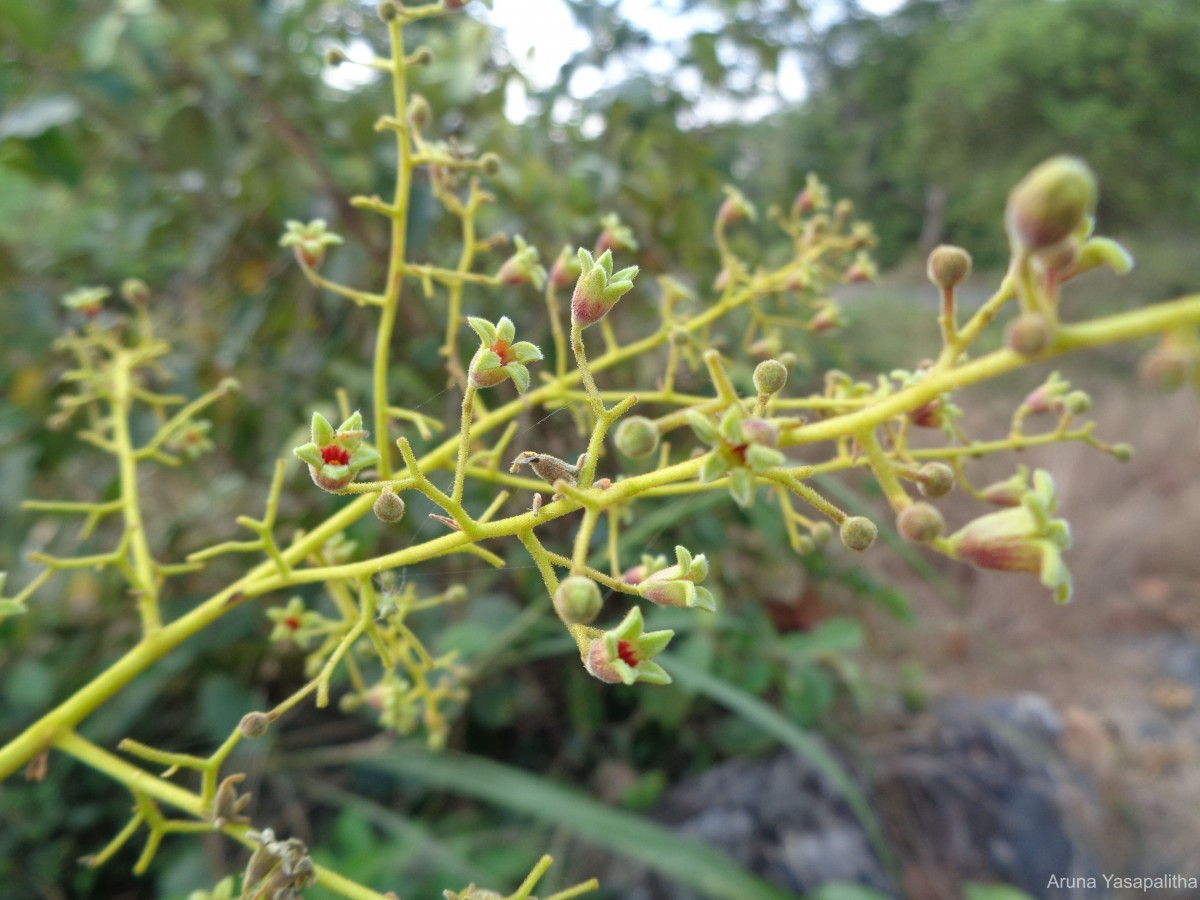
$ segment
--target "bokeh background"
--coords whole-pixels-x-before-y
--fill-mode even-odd
[[[255,812],[322,849],[319,858],[364,881],[418,898],[467,881],[513,884],[545,848],[560,856],[559,884],[600,871],[612,897],[675,896],[602,839],[644,814],[706,836],[687,804],[726,795],[702,778],[741,778],[818,738],[857,772],[902,859],[883,890],[921,897],[960,897],[965,882],[1011,881],[1042,897],[1030,867],[932,848],[951,787],[908,784],[901,801],[884,776],[969,753],[939,732],[945,701],[970,699],[992,728],[984,698],[1034,693],[1066,773],[1046,776],[1079,788],[1068,842],[1103,872],[1196,872],[1200,664],[1196,399],[1152,396],[1135,383],[1138,348],[1114,348],[1062,368],[1092,395],[1105,437],[1134,442],[1140,455],[1127,467],[1074,446],[1030,453],[1021,461],[1054,469],[1076,534],[1077,603],[1056,609],[1035,584],[945,566],[893,540],[860,561],[834,549],[797,559],[766,503],[738,512],[720,495],[641,510],[623,534],[626,556],[683,542],[713,556],[724,612],[713,622],[679,621],[680,690],[602,691],[574,662],[519,552],[507,574],[435,568],[401,573],[436,590],[455,580],[469,585],[471,604],[429,624],[438,647],[459,647],[478,672],[450,744],[461,757],[427,758],[413,745],[372,745],[371,759],[416,759],[409,769],[338,761],[336,747],[359,746],[377,732],[368,715],[304,713],[238,759],[255,786]],[[591,243],[602,215],[616,211],[639,237],[638,265],[705,292],[718,272],[710,226],[724,184],[735,183],[760,206],[787,205],[813,170],[877,226],[882,281],[839,293],[850,324],[832,338],[798,340],[791,389],[815,388],[832,365],[858,373],[911,365],[937,348],[934,294],[923,282],[923,255],[940,240],[968,246],[977,263],[967,299],[986,297],[1007,261],[1001,216],[1006,191],[1029,166],[1058,151],[1086,157],[1101,178],[1100,230],[1127,242],[1140,266],[1123,281],[1102,275],[1068,295],[1067,318],[1163,299],[1196,288],[1200,209],[1200,6],[1188,0],[625,0],[613,3],[498,0],[410,30],[436,57],[415,79],[443,135],[503,156],[484,230],[524,234],[550,260],[562,245]],[[22,497],[100,498],[116,477],[96,452],[46,427],[63,365],[50,346],[69,320],[58,299],[76,286],[145,279],[176,350],[167,363],[179,392],[197,394],[233,374],[245,391],[213,411],[215,451],[192,467],[145,476],[156,545],[168,559],[232,536],[234,516],[259,509],[274,460],[298,442],[313,405],[331,409],[336,386],[368,403],[369,321],[306,283],[277,244],[285,220],[323,217],[346,239],[324,274],[357,285],[377,284],[386,259],[384,224],[349,208],[349,196],[389,192],[392,149],[371,128],[387,101],[386,86],[358,67],[325,68],[322,52],[338,45],[360,60],[383,48],[373,8],[348,2],[2,0],[0,29],[0,568],[24,584],[29,550],[105,547],[105,532],[80,545],[68,523],[17,511]],[[183,897],[241,864],[221,841],[168,840],[150,877],[133,879],[131,850],[96,872],[74,862],[109,839],[129,806],[119,789],[62,759],[42,783],[0,785],[0,877],[14,897]],[[181,648],[90,720],[88,735],[109,745],[122,737],[202,753],[244,713],[288,694],[302,679],[300,653],[269,644],[261,608],[247,608]],[[0,624],[0,739],[73,690],[137,637],[109,578],[82,571],[43,590],[30,615]],[[392,389],[408,406],[455,421],[458,399],[443,387],[439,301],[411,293],[397,341]],[[453,224],[418,181],[412,215],[414,257],[445,262],[457,252]],[[971,428],[1002,436],[1013,405],[1045,375],[1036,373],[961,398]],[[787,810],[830,808],[797,834],[832,834],[847,818],[843,795],[813,788],[805,771],[780,774]],[[794,892],[815,886],[777,861],[765,819],[738,861]],[[538,297],[480,292],[466,296],[469,311],[537,327]],[[338,501],[313,495],[295,467],[282,511],[288,529],[319,521]],[[185,611],[238,571],[228,557],[182,585],[168,612]],[[354,535],[365,553],[421,538],[417,505],[396,533],[363,522]],[[632,818],[587,823],[588,810],[537,790],[574,786]],[[534,430],[540,448],[571,455],[573,426],[550,420]],[[879,505],[865,481],[825,484],[843,503],[868,512]],[[768,224],[739,232],[743,252],[772,254]],[[653,381],[661,359],[622,372],[629,385]],[[976,481],[1010,474],[1012,460],[981,462]],[[990,781],[978,806],[1004,808],[1006,794]],[[1019,783],[1026,769],[1010,761],[986,770]],[[1019,814],[1009,830],[1047,843]],[[826,872],[818,881],[854,881],[855,872]],[[499,798],[479,794],[479,782],[503,785]],[[715,831],[742,820],[727,809]],[[617,329],[638,332],[632,311]]]

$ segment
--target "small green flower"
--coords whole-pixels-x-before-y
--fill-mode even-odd
[[[688,413],[689,422],[699,438],[714,449],[704,460],[699,473],[699,481],[708,483],[729,473],[731,497],[742,507],[751,506],[754,498],[754,474],[781,465],[785,460],[784,454],[777,449],[778,433],[774,426],[766,420],[746,417],[742,408],[735,404],[726,411],[718,427],[709,417],[693,410]]]
[[[363,428],[361,412],[356,411],[335,431],[327,420],[317,412],[313,416],[310,442],[293,450],[294,454],[308,465],[314,482],[323,489],[332,492],[337,492],[351,483],[360,471],[378,462],[380,458],[377,451],[363,443],[367,433]]]
[[[265,610],[268,617],[275,625],[269,637],[269,642],[293,642],[302,649],[306,649],[313,629],[321,623],[321,614],[306,609],[303,600],[297,596],[293,596],[284,607],[275,607]]]
[[[685,547],[676,546],[677,564],[657,571],[647,577],[638,584],[638,592],[640,596],[658,605],[705,609],[710,612],[715,611],[715,601],[711,591],[698,585],[707,577],[709,567],[704,553],[693,557]]]
[[[546,270],[539,264],[539,254],[537,248],[527,244],[523,237],[517,235],[514,240],[516,252],[505,261],[497,273],[497,277],[502,284],[510,285],[532,284],[538,291],[545,286]]]
[[[527,365],[544,357],[536,345],[526,341],[514,343],[515,327],[510,319],[504,316],[495,325],[482,318],[468,317],[467,322],[480,338],[481,344],[470,363],[469,374],[472,383],[478,388],[492,387],[511,377],[520,394],[528,389],[530,378]]]
[[[104,300],[108,298],[112,292],[108,287],[81,287],[65,295],[62,299],[62,305],[67,308],[81,313],[90,318],[99,313],[103,305]]]
[[[298,260],[302,266],[311,269],[317,268],[323,259],[326,247],[343,243],[342,237],[327,230],[326,223],[323,219],[316,219],[306,224],[295,220],[286,221],[286,231],[278,245],[282,247],[292,247]]]
[[[1071,597],[1072,579],[1060,553],[1071,545],[1069,525],[1064,519],[1051,518],[1057,506],[1055,488],[1050,473],[1037,469],[1033,475],[1033,487],[1023,491],[1019,505],[986,514],[974,520],[946,540],[945,547],[952,555],[986,569],[1037,574],[1042,584],[1053,591],[1057,602],[1065,604]]]
[[[613,212],[604,216],[600,222],[602,231],[597,243],[596,254],[600,255],[609,250],[638,250],[639,246],[631,229],[622,223],[618,215]]]
[[[638,681],[654,684],[670,684],[671,679],[668,673],[651,659],[662,652],[673,637],[675,632],[668,630],[644,633],[644,621],[639,607],[633,607],[617,627],[603,633],[592,641],[586,662],[587,671],[602,682],[631,685]]]
[[[166,445],[168,449],[181,454],[190,461],[194,461],[204,454],[212,450],[214,445],[209,435],[212,427],[212,422],[208,420],[192,420],[180,427],[171,437]]]
[[[597,258],[581,247],[578,252],[581,273],[575,287],[571,304],[572,324],[585,328],[604,318],[622,296],[632,289],[634,280],[639,270],[636,265],[614,272],[611,250],[605,249]]]
[[[733,186],[724,186],[726,197],[718,211],[717,219],[722,225],[726,225],[745,220],[754,220],[756,216],[756,211],[752,203],[745,197],[743,193]]]

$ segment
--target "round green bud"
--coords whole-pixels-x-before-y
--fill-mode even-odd
[[[690,338],[689,332],[685,329],[681,327],[673,327],[669,335],[671,343],[677,346],[684,346],[689,342]]]
[[[927,274],[930,281],[944,290],[951,289],[968,276],[972,267],[971,255],[963,248],[951,245],[940,245],[930,252],[927,263]]]
[[[413,95],[409,102],[408,111],[408,117],[410,122],[417,127],[424,127],[430,122],[432,115],[430,106],[427,100],[421,95]]]
[[[874,542],[878,534],[877,526],[870,520],[861,516],[852,516],[845,519],[841,525],[840,536],[843,544],[852,550],[861,552],[867,550]]]
[[[594,620],[602,609],[603,601],[598,585],[586,576],[570,576],[562,581],[553,596],[553,605],[561,620],[567,624],[587,624]]]
[[[385,0],[377,6],[377,13],[380,19],[385,22],[393,22],[398,16],[400,11],[394,0]]]
[[[623,419],[616,430],[615,443],[618,450],[623,454],[632,458],[644,458],[654,453],[659,444],[659,433],[654,421],[642,416],[631,416]]]
[[[373,512],[381,522],[392,524],[400,521],[405,513],[405,502],[397,495],[388,490],[378,496],[373,505]]]
[[[813,540],[818,543],[826,543],[833,537],[833,527],[827,522],[822,521],[814,524],[810,530],[810,535]]]
[[[1063,399],[1063,405],[1065,410],[1072,415],[1082,415],[1088,412],[1091,408],[1091,397],[1084,391],[1076,390],[1068,393]]]
[[[481,169],[487,176],[495,176],[500,171],[501,163],[500,157],[495,152],[487,152],[482,155],[479,160]]]
[[[1112,446],[1110,451],[1113,458],[1120,462],[1129,462],[1133,457],[1135,452],[1133,446],[1128,443],[1122,442]]]
[[[250,712],[243,716],[238,725],[240,734],[245,738],[254,739],[261,737],[267,733],[271,721],[268,715],[260,712]]]
[[[1046,249],[1073,234],[1094,206],[1097,190],[1096,180],[1092,171],[1082,160],[1068,156],[1056,156],[1035,167],[1010,191],[1006,212],[1006,221],[1010,237],[1014,244],[1028,250]]]
[[[768,359],[758,364],[754,371],[753,382],[756,389],[760,395],[769,395],[777,393],[785,386],[788,375],[787,367],[777,359]]]
[[[445,591],[444,596],[447,603],[458,603],[465,602],[468,597],[468,591],[464,584],[456,584],[451,586]]]
[[[143,305],[149,301],[151,293],[145,282],[138,278],[126,278],[120,286],[120,296],[128,303],[132,305]]]
[[[430,65],[434,59],[434,55],[432,49],[427,46],[420,46],[414,52],[410,58],[410,65],[417,67],[422,67]]]
[[[798,358],[795,353],[789,351],[785,351],[778,356],[778,360],[785,368],[790,369],[794,367],[798,364]]]
[[[799,555],[807,555],[816,551],[816,544],[814,540],[811,536],[805,536],[801,535],[794,539],[792,546],[793,550]]]
[[[945,526],[944,520],[940,512],[932,505],[922,502],[914,502],[903,509],[897,517],[897,530],[907,540],[917,542],[928,542],[941,535]]]
[[[924,497],[937,498],[947,495],[952,491],[956,483],[954,471],[948,464],[937,462],[931,462],[922,466],[919,471],[920,480],[917,488]]]
[[[348,61],[348,56],[342,48],[332,47],[325,51],[324,56],[324,61],[326,65],[335,68]]]
[[[1049,347],[1053,339],[1053,329],[1045,316],[1039,313],[1021,313],[1010,323],[1005,336],[1006,345],[1015,352],[1023,356],[1030,357],[1040,354]]]

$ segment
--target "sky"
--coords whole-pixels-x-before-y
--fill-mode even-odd
[[[563,64],[586,47],[587,33],[576,25],[563,0],[495,0],[493,10],[479,12],[480,17],[497,27],[516,65],[537,89],[554,83]],[[622,13],[633,23],[663,42],[682,40],[694,32],[719,29],[720,18],[703,10],[684,13],[676,11],[682,4],[678,0],[652,3],[647,0],[621,0]],[[765,95],[755,101],[734,106],[706,105],[710,117],[717,119],[755,120],[783,106],[803,100],[808,92],[798,54],[782,53],[773,96]],[[592,66],[578,71],[569,86],[572,94],[587,95],[621,80],[625,73],[618,65],[603,73]],[[511,121],[522,121],[531,110],[522,89],[514,84],[507,99],[506,114]],[[666,74],[675,67],[675,59],[664,47],[641,61],[649,70]],[[904,0],[861,0],[864,11],[883,15],[901,6]],[[821,1],[817,0],[815,21],[820,24]],[[683,89],[694,87],[684,82]],[[699,91],[698,77],[694,88]]]

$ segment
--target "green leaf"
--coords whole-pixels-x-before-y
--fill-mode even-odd
[[[1031,895],[1015,887],[1009,885],[987,884],[969,882],[963,885],[965,900],[1032,900]]]
[[[588,841],[656,870],[676,883],[696,889],[713,900],[786,900],[793,895],[739,868],[733,861],[708,845],[682,837],[631,814],[607,806],[580,793],[533,774],[481,758],[454,752],[432,753],[420,745],[407,743],[346,758],[344,754],[314,754],[310,759],[324,761],[334,755],[359,767],[411,777],[429,786],[449,790],[486,801],[560,827]]]

